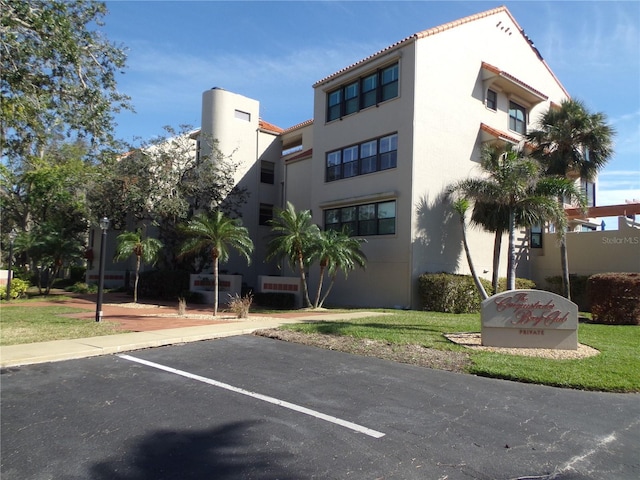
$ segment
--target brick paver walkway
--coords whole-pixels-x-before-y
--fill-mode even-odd
[[[142,299],[138,301],[139,306],[131,309],[132,297],[121,293],[106,293],[103,297],[103,321],[117,324],[117,330],[140,332],[147,331],[235,322],[233,315],[219,310],[218,317],[213,318],[213,307],[209,305],[187,305],[186,315],[182,317],[178,315],[177,301],[173,303]],[[66,306],[86,310],[86,312],[66,315],[72,318],[95,320],[97,295],[78,295],[63,293],[70,298],[61,301],[51,300],[46,300],[30,302],[28,306]],[[289,318],[301,315],[299,311],[271,314],[256,314],[262,317]],[[321,312],[305,312],[305,316],[310,315],[321,315]],[[18,303],[3,303],[2,308],[10,307]],[[204,318],[194,318],[196,316]]]

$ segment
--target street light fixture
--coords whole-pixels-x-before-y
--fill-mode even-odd
[[[8,235],[9,239],[9,247],[8,270],[8,275],[6,287],[6,292],[7,302],[11,301],[11,290],[12,272],[12,268],[13,248],[14,242],[17,236],[17,232],[14,227]]]
[[[107,231],[109,227],[109,220],[107,217],[103,217],[99,223],[102,233],[101,238],[100,253],[98,294],[96,310],[96,322],[101,322],[103,313],[102,310],[102,305],[104,285],[104,278],[106,247]]]

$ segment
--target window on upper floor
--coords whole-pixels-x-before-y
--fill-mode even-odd
[[[328,182],[389,169],[397,167],[397,133],[396,133],[347,147],[327,153],[326,158],[326,181]]]
[[[592,207],[596,205],[595,190],[596,185],[592,182],[587,181],[583,179],[581,182],[581,188],[582,192],[585,196],[587,201],[587,207]]]
[[[396,97],[399,91],[399,65],[396,63],[390,66],[380,69],[331,91],[327,95],[327,121],[331,121]]]
[[[530,227],[530,243],[529,241],[530,248],[542,248],[542,227],[538,225]]]
[[[235,118],[245,121],[250,122],[251,118],[251,117],[250,113],[239,110],[236,109],[234,114]]]
[[[275,176],[275,163],[273,162],[263,160],[261,163],[261,183],[274,184]]]
[[[264,226],[269,226],[269,221],[273,219],[274,205],[261,203],[259,207],[259,225]]]
[[[486,103],[486,107],[492,110],[496,111],[497,109],[497,93],[494,91],[490,89],[487,90]]]
[[[509,101],[509,129],[524,135],[526,132],[526,125],[527,113],[526,108],[512,101]]]
[[[327,209],[324,212],[325,230],[337,230],[341,231],[344,228],[352,235],[362,236],[395,234],[396,214],[396,200],[337,208]]]

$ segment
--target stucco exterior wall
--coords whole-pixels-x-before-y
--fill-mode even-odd
[[[267,132],[260,128],[259,101],[218,88],[203,92],[202,98],[202,133],[218,141],[219,148],[224,155],[231,157],[239,166],[235,176],[236,184],[241,188],[246,188],[250,195],[248,201],[242,208],[242,224],[247,228],[256,248],[249,266],[245,259],[232,252],[229,261],[219,268],[232,274],[243,273],[245,282],[251,287],[256,287],[258,275],[268,274],[273,269],[272,265],[265,263],[266,245],[262,239],[268,232],[268,228],[259,225],[260,203],[279,205],[281,170],[275,169],[274,184],[261,183],[261,160],[267,160],[279,165],[281,150],[277,133]],[[201,146],[204,155],[208,154],[205,141]]]
[[[598,273],[619,272],[640,272],[640,224],[630,222],[624,217],[619,217],[618,230],[593,231],[585,232],[567,232],[567,248],[569,269],[570,273],[582,276],[587,276]],[[545,277],[558,276],[562,274],[558,238],[555,233],[544,233],[543,238],[543,249],[531,249],[532,269],[532,279],[539,285],[545,285]]]

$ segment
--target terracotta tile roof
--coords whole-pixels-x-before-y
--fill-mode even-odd
[[[283,129],[265,121],[261,119],[259,121],[259,128],[266,131],[274,133],[280,134],[284,132],[284,129]]]
[[[519,144],[520,140],[506,133],[482,123],[480,125],[480,129],[490,135],[496,138],[508,141],[514,144]]]
[[[549,97],[543,93],[517,78],[509,73],[483,61],[481,65],[483,69],[487,70],[497,75],[508,78],[508,79],[526,89],[547,100]]]
[[[303,151],[296,155],[290,158],[286,158],[286,162],[290,162],[301,159],[311,157],[312,155],[313,149],[308,149],[304,151]]]
[[[313,119],[310,119],[305,121],[285,129],[282,133],[288,133],[297,129],[313,124]]]
[[[543,58],[531,39],[526,34],[509,11],[505,5],[499,7],[466,17],[429,29],[416,33],[389,46],[365,58],[342,69],[316,82],[313,86],[314,88],[374,58],[422,38],[428,37],[456,27],[465,24],[503,12],[507,14],[518,30],[528,43],[534,52],[556,81],[565,94],[569,97],[568,93]]]

